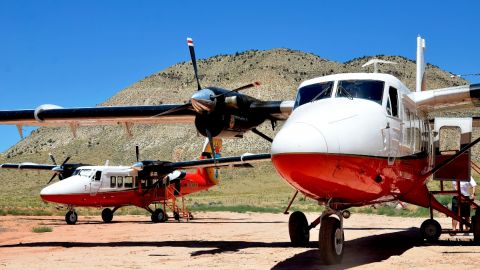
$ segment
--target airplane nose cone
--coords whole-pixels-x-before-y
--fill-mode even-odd
[[[191,100],[192,106],[195,110],[196,111],[200,113],[203,112],[210,112],[214,109],[215,105],[215,100],[212,100],[210,97],[215,95],[213,91],[209,89],[203,89],[199,91],[198,91],[192,95]]]
[[[325,138],[321,131],[312,125],[306,123],[298,122],[282,128],[275,137],[272,144],[272,155],[294,153],[328,153],[328,146]]]

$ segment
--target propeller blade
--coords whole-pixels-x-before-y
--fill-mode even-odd
[[[152,116],[152,118],[166,115],[171,114],[175,112],[180,111],[186,109],[190,109],[192,106],[190,102],[187,103],[182,105],[180,105],[178,106],[161,113],[156,115]]]
[[[54,165],[57,165],[56,161],[52,154],[50,153],[49,152],[49,156],[52,161]]]
[[[136,150],[136,161],[139,162],[139,147],[137,144],[135,148]]]
[[[198,90],[200,90],[202,89],[200,85],[198,74],[197,65],[196,60],[194,47],[193,40],[192,38],[187,38],[187,43],[189,48],[191,59],[195,74],[196,82],[197,80]]]
[[[255,134],[268,141],[271,143],[273,142],[273,139],[268,136],[265,134],[261,132],[257,129],[256,128],[252,128],[251,131]]]
[[[256,82],[251,83],[237,88],[224,93],[218,95],[212,96],[212,98],[216,98],[227,95],[228,94],[233,92],[237,92],[243,90],[254,87],[256,87],[260,86],[260,82],[256,81]]]
[[[260,82],[256,81],[256,82],[251,83],[237,88],[230,91],[231,92],[236,92],[250,88],[255,87],[256,87],[260,86]]]
[[[62,168],[66,163],[67,163],[70,158],[71,157],[67,157],[61,165]]]
[[[53,175],[47,183],[47,185],[49,185],[57,175],[55,172]]]
[[[215,154],[216,154],[214,146],[213,139],[211,133],[207,128],[206,130],[206,134],[208,138],[212,153],[212,158],[214,159],[214,163],[216,166],[216,159]]]

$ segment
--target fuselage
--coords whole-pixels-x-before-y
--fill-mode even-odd
[[[77,206],[108,207],[117,207],[129,205],[133,205],[144,208],[153,203],[171,199],[179,195],[183,196],[212,187],[217,183],[211,180],[213,178],[206,176],[209,172],[204,169],[198,169],[196,173],[187,173],[180,183],[180,193],[175,192],[175,185],[171,184],[167,184],[167,179],[163,176],[157,175],[153,172],[147,176],[141,174],[136,170],[131,167],[123,166],[86,166],[77,168],[72,176],[48,186],[41,190],[40,195],[44,201],[68,205]]]
[[[416,187],[425,183],[426,179],[423,174],[432,167],[432,139],[429,125],[424,116],[417,114],[413,108],[409,108],[402,101],[402,96],[411,92],[398,79],[390,75],[373,73],[356,73],[354,74],[338,74],[312,79],[301,84],[298,90],[293,112],[275,137],[272,146],[272,161],[279,174],[292,186],[308,196],[322,202],[334,202],[345,207],[368,204],[396,199],[409,192]]]

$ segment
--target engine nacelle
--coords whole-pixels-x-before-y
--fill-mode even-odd
[[[265,119],[258,119],[251,117],[245,117],[233,115],[214,115],[200,116],[200,115],[195,118],[195,126],[198,132],[205,137],[207,137],[206,130],[208,129],[213,137],[229,138],[234,137],[239,138],[243,137],[244,133],[262,123]]]
[[[51,104],[45,104],[41,105],[35,109],[34,114],[35,119],[39,122],[43,122],[45,120],[41,118],[40,114],[44,111],[45,111],[53,109],[63,109],[63,107],[57,105]]]

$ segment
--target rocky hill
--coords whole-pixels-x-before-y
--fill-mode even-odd
[[[199,153],[204,138],[197,135],[193,125],[136,125],[133,129],[134,137],[129,139],[121,126],[91,127],[81,127],[75,139],[68,128],[40,128],[1,155],[0,162],[14,162],[28,160],[38,162],[49,162],[48,152],[53,152],[59,160],[66,156],[72,156],[72,161],[79,161],[102,165],[108,158],[111,164],[131,164],[134,160],[134,147],[138,144],[141,150],[141,158],[148,159],[178,160],[195,158]],[[253,50],[231,55],[221,55],[198,61],[201,82],[203,86],[213,85],[228,88],[234,88],[255,81],[263,83],[260,87],[244,91],[248,94],[264,100],[283,99],[292,100],[300,82],[310,78],[336,73],[355,72],[371,72],[371,68],[364,68],[360,66],[373,57],[361,57],[342,63],[327,60],[312,54],[286,49],[275,49],[266,51]],[[119,92],[100,105],[135,105],[160,104],[186,102],[196,88],[191,62],[182,62],[150,75]],[[415,62],[400,56],[376,56],[382,59],[397,62],[397,65],[379,65],[380,72],[393,74],[402,80],[412,90],[415,84]],[[238,154],[247,151],[252,152],[269,151],[269,143],[252,134],[247,134],[243,140],[231,139],[225,141],[224,154]],[[466,84],[462,78],[451,78],[449,73],[429,64],[427,68],[427,89]],[[268,134],[273,135],[268,125],[259,128]]]

